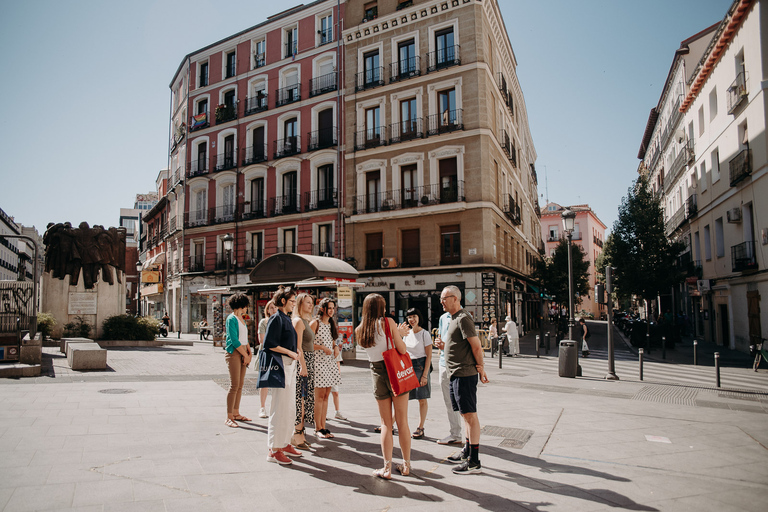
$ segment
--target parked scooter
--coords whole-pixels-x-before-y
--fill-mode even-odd
[[[166,325],[165,324],[161,324],[159,327],[159,334],[163,336],[163,337],[167,337],[168,335],[168,330]]]

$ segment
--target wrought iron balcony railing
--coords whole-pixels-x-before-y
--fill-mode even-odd
[[[190,132],[205,128],[210,126],[210,122],[208,110],[199,114],[190,116],[189,123],[189,130]]]
[[[266,64],[266,58],[265,53],[259,53],[253,55],[254,59],[253,67],[254,69],[265,66]]]
[[[250,115],[268,110],[268,99],[267,94],[257,94],[257,96],[245,98],[244,116]]]
[[[224,104],[217,106],[215,111],[216,123],[218,124],[228,122],[237,119],[238,115],[238,107],[239,101],[235,101],[230,104]]]
[[[305,192],[305,211],[311,211],[330,208],[335,208],[338,206],[336,189],[332,189],[322,189]]]
[[[360,91],[384,85],[384,67],[375,67],[356,74],[356,91]]]
[[[187,163],[188,177],[190,178],[203,175],[208,174],[209,170],[208,160],[207,156],[204,156],[193,160]]]
[[[358,131],[356,135],[356,139],[355,150],[358,151],[372,148],[387,145],[386,129],[385,125],[364,130]]]
[[[295,136],[277,140],[274,143],[274,158],[277,159],[301,153],[301,144],[299,136]]]
[[[322,76],[310,79],[310,97],[312,97],[337,90],[337,73],[330,73]]]
[[[422,118],[413,118],[389,125],[390,133],[390,143],[396,143],[419,139],[424,137]]]
[[[240,266],[247,268],[252,268],[256,266],[263,258],[263,251],[260,249],[256,250],[249,250],[245,251],[244,256],[244,260]]]
[[[288,104],[300,101],[301,97],[300,86],[296,84],[276,90],[276,107],[279,107]]]
[[[747,241],[731,247],[732,271],[735,272],[742,272],[746,271],[757,270],[758,268],[755,251],[755,241]]]
[[[751,160],[749,147],[737,153],[737,155],[729,161],[730,181],[730,186],[734,186],[751,174]]]
[[[184,213],[184,227],[189,228],[207,225],[207,209],[197,210]]]
[[[334,257],[334,246],[333,242],[329,242],[321,244],[312,244],[311,250],[311,254],[317,256]]]
[[[511,154],[510,152],[511,146],[511,140],[508,133],[505,129],[501,129],[501,138],[500,143],[501,141],[502,148],[509,158]]]
[[[189,256],[187,259],[187,272],[205,272],[205,260],[203,256]]]
[[[747,76],[746,72],[740,72],[734,81],[727,90],[728,94],[728,113],[733,114],[748,96],[747,80]]]
[[[439,114],[435,114],[428,117],[428,135],[436,135],[459,130],[463,130],[463,109],[458,109],[454,110],[447,110]]]
[[[231,222],[239,219],[238,211],[235,204],[210,208],[209,216],[208,218],[212,221],[211,224],[217,224]]]
[[[665,223],[665,233],[668,235],[672,234],[677,229],[686,222],[687,219],[685,206],[679,208],[669,217]]]
[[[391,72],[390,79],[390,83],[399,81],[418,76],[420,75],[420,56],[416,56],[411,58],[397,61],[390,64]]]
[[[253,200],[249,203],[243,205],[243,210],[242,216],[243,220],[248,220],[252,219],[265,218],[267,215],[267,208],[266,201],[253,201]]]
[[[285,50],[284,55],[285,58],[292,57],[297,54],[297,41],[290,41],[292,42],[285,43],[284,46]]]
[[[244,152],[243,161],[242,165],[245,166],[263,162],[268,160],[268,155],[267,144],[261,144],[244,148]]]
[[[278,196],[274,198],[270,199],[270,216],[286,215],[300,212],[298,196],[296,194]]]
[[[436,184],[383,192],[375,194],[356,195],[353,214],[361,214],[421,207],[444,203],[464,201],[464,181],[455,181],[446,187]]]
[[[455,45],[428,53],[428,65],[427,72],[434,72],[449,67],[459,65],[461,64],[460,57],[460,45]]]
[[[309,139],[308,151],[312,151],[332,147],[337,145],[336,127],[332,127],[323,129],[308,133],[308,141]]]
[[[333,42],[333,26],[324,30],[318,31],[320,36],[319,45],[321,46]]]
[[[686,215],[688,219],[690,219],[696,216],[698,211],[697,200],[697,194],[691,194],[686,201]]]
[[[229,254],[225,251],[221,252],[217,252],[216,259],[215,270],[227,270],[227,264],[229,261],[229,267],[230,271],[235,270],[235,259],[234,254]]]
[[[515,200],[511,195],[507,195],[505,199],[504,212],[514,225],[521,225],[521,212],[520,207]]]
[[[234,150],[230,151],[217,154],[215,172],[233,169],[237,167],[237,161]]]

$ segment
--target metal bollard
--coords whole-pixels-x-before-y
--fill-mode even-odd
[[[651,354],[650,335],[648,332],[646,335],[646,347],[649,354]]]
[[[694,340],[693,343],[693,365],[696,366],[697,364],[697,340]]]
[[[665,359],[666,359],[666,337],[664,336],[662,336],[662,358]]]
[[[546,333],[545,334],[545,352],[548,356],[548,354],[550,347],[550,333],[548,332]]]
[[[640,348],[638,352],[639,358],[639,378],[642,382],[643,378],[643,366],[644,352],[643,348]]]
[[[499,359],[499,369],[502,369],[502,360],[503,354],[502,347],[503,343],[502,342],[500,337],[498,342],[497,347]]]
[[[720,367],[719,360],[720,356],[719,352],[715,352],[714,354],[715,360],[716,382],[716,387],[719,388],[721,387],[720,372]]]
[[[540,340],[540,335],[537,334],[536,337],[536,357],[539,358]]]

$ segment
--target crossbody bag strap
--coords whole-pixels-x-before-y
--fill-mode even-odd
[[[384,324],[385,335],[387,344],[387,349],[394,348],[394,341],[391,332],[387,317],[384,317],[382,320]],[[390,347],[390,340],[392,344],[392,347]]]

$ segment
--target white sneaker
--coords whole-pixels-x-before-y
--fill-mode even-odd
[[[342,420],[347,420],[347,419],[340,411],[336,411],[335,415],[335,419]]]
[[[461,440],[456,438],[452,436],[447,436],[447,437],[437,440],[437,444],[444,445],[454,444],[457,443],[461,443]]]
[[[265,409],[266,408],[260,408],[259,415],[260,418],[268,418],[268,415]]]

